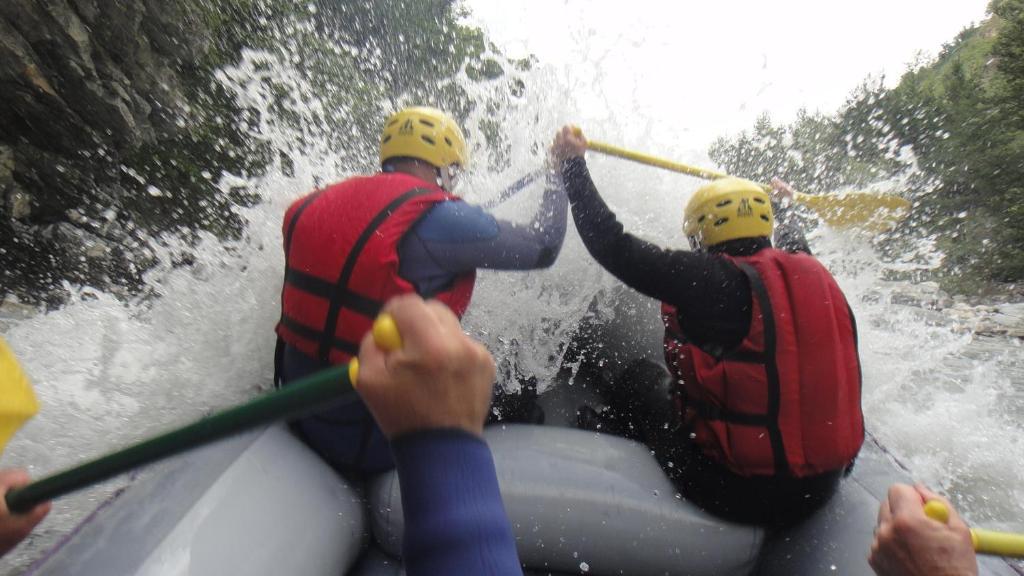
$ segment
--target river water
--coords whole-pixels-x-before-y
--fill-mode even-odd
[[[23,318],[0,318],[0,328],[33,381],[43,409],[8,446],[0,466],[25,466],[37,477],[269,389],[282,267],[280,220],[289,203],[317,186],[349,176],[327,149],[305,148],[288,171],[274,166],[265,176],[245,182],[261,194],[264,203],[240,212],[250,222],[244,239],[228,244],[206,237],[195,251],[195,264],[183,269],[164,264],[146,277],[155,297],[128,304],[86,287],[62,310]],[[913,264],[883,261],[872,248],[870,237],[818,228],[811,236],[812,247],[837,277],[858,317],[864,374],[864,406],[868,428],[923,481],[952,495],[971,520],[995,528],[1024,529],[1019,479],[1024,476],[1024,373],[1020,341],[974,335],[959,323],[915,307],[892,304],[887,296],[897,286],[885,280],[887,271]],[[500,363],[545,382],[557,372],[565,345],[596,295],[617,283],[590,259],[571,226],[562,253],[552,269],[527,273],[482,273],[465,327],[489,346]],[[540,148],[567,119],[582,125],[596,138],[654,152],[687,163],[709,166],[704,143],[686,142],[650,118],[615,118],[599,111],[603,92],[585,68],[576,72],[541,64],[526,74],[528,89],[521,97],[504,93],[501,84],[475,88],[479,100],[503,94],[502,124],[508,127],[512,154],[509,168],[496,173],[479,162],[468,175],[461,191],[472,201],[487,201],[506,185],[544,162]],[[679,231],[682,206],[699,183],[692,179],[597,156],[589,160],[596,183],[629,231],[666,246],[681,248],[686,244]],[[0,573],[14,573],[42,552],[120,484],[124,479],[60,500],[34,537],[0,564]],[[261,80],[271,77],[301,94],[307,90],[286,63],[263,53],[252,53],[237,67],[220,76],[245,104],[268,111],[269,94]],[[498,216],[524,222],[531,218],[541,191],[536,184],[497,209]],[[286,150],[296,138],[296,132],[267,123],[261,135]],[[477,158],[485,155],[476,116],[467,125]],[[588,104],[580,108],[563,95],[586,89]],[[164,261],[182,246],[167,238]],[[232,176],[220,182],[225,190],[239,182]],[[919,249],[937,259],[928,245]]]

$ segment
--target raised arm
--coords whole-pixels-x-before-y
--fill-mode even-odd
[[[567,200],[561,185],[553,178],[549,178],[541,203],[535,216],[530,223],[523,225],[497,219],[480,207],[460,202],[445,202],[434,207],[403,240],[401,248],[403,257],[412,256],[411,262],[430,262],[443,273],[458,274],[479,268],[506,270],[527,270],[548,267],[554,262],[560,251],[565,236],[567,213]],[[407,277],[419,275],[411,272]]]
[[[793,198],[795,191],[788,183],[776,177],[772,179],[772,204],[775,220],[775,230],[773,242],[777,248],[790,252],[802,252],[812,254],[802,226],[799,221],[799,217],[793,209]]]
[[[650,297],[676,306],[685,335],[697,345],[730,348],[739,344],[749,329],[751,298],[748,280],[741,270],[725,258],[704,252],[665,249],[625,232],[596,189],[582,155],[585,142],[581,139],[573,145],[566,141],[574,137],[571,131],[563,129],[556,141],[553,151],[555,158],[562,163],[563,178],[577,229],[587,249],[599,264],[628,286]]]

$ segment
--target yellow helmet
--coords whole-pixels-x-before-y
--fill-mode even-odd
[[[429,107],[408,107],[390,116],[384,126],[381,137],[380,160],[382,165],[389,159],[403,157],[416,158],[427,162],[437,168],[442,168],[455,164],[465,168],[468,162],[465,139],[457,123],[448,115],[437,109]]]
[[[687,205],[684,214],[683,230],[694,247],[706,247],[741,238],[771,237],[773,229],[773,213],[769,196],[760,185],[744,179],[729,177],[715,180],[697,190]]]

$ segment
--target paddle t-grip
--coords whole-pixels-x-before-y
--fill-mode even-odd
[[[392,351],[402,348],[402,340],[393,317],[390,314],[384,313],[378,316],[375,320],[372,327],[372,335],[377,346],[385,350]],[[358,358],[352,358],[348,367],[348,375],[353,388],[357,387],[359,368],[359,363]]]
[[[947,524],[949,519],[949,511],[945,504],[937,500],[929,500],[924,506],[924,513],[930,518],[944,524]]]
[[[1024,557],[1024,534],[1020,534],[979,529],[970,529],[972,544],[977,553],[984,554],[1020,558]],[[924,512],[930,518],[944,524],[948,523],[949,517],[949,509],[943,502],[936,500],[929,500],[924,507]]]
[[[375,343],[382,349],[390,351],[397,350],[402,348],[403,343],[394,319],[390,314],[385,313],[379,315],[373,323],[372,331]]]

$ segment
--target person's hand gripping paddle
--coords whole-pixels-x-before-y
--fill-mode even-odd
[[[1019,558],[1024,558],[1024,534],[1001,532],[972,528],[970,532],[973,545],[976,552],[980,554],[996,555]],[[950,511],[944,502],[937,500],[929,500],[924,507],[925,514],[930,518],[944,524],[948,524],[950,517]]]
[[[493,359],[486,349],[463,332],[457,318],[446,305],[437,301],[425,301],[413,294],[392,299],[384,308],[385,314],[393,319],[395,328],[388,331],[402,337],[388,346],[383,346],[375,324],[374,335],[365,337],[361,344],[359,356],[361,362],[359,392],[385,435],[390,439],[415,431],[431,429],[458,429],[480,437],[492,397],[495,369]]]

